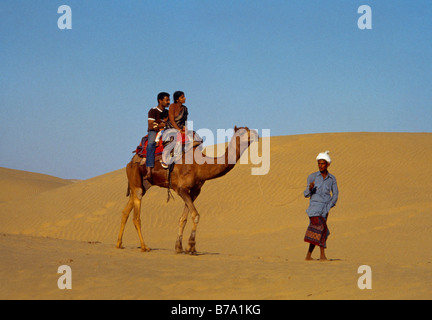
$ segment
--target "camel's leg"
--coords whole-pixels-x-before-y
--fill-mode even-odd
[[[186,204],[185,205],[184,210],[182,215],[179,220],[179,226],[178,237],[175,246],[176,253],[183,253],[182,240],[184,228],[187,222],[187,218],[189,211],[189,210]]]
[[[141,221],[140,217],[141,205],[142,198],[145,192],[143,189],[137,189],[133,201],[134,211],[134,215],[133,222],[138,234],[140,240],[141,246],[141,251],[146,252],[146,251],[150,251],[150,248],[145,245],[142,234],[141,227]]]
[[[191,234],[189,238],[188,244],[188,248],[186,251],[192,254],[196,254],[196,246],[195,248],[196,242],[195,238],[196,236],[196,232],[199,220],[199,216],[200,217],[196,209],[195,209],[191,211],[191,216],[193,224]]]
[[[184,200],[187,207],[191,213],[192,220],[193,224],[191,233],[188,244],[188,249],[185,251],[191,254],[196,254],[196,239],[195,241],[197,226],[199,222],[199,217],[200,217],[193,203],[194,199],[195,200],[199,193],[199,189],[189,192],[189,190],[185,189],[179,189],[178,193],[182,198]]]
[[[192,231],[190,236],[188,246],[189,244],[188,251],[189,253],[195,254],[196,252],[195,244],[196,244],[195,238],[197,226],[199,221],[200,216],[193,203],[194,207],[194,209],[191,214],[192,219],[193,223]],[[201,192],[201,188],[200,187],[196,187],[190,191],[190,195],[191,197],[192,203],[194,202],[200,193]]]
[[[122,214],[122,218],[121,225],[118,237],[118,239],[116,247],[119,248],[123,249],[122,244],[122,239],[124,231],[125,226],[127,222],[129,215],[134,205],[134,203],[131,195],[126,206],[123,210]]]

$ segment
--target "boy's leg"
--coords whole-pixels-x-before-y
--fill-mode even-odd
[[[155,158],[155,153],[156,145],[155,140],[157,133],[156,131],[149,131],[148,136],[148,141],[146,153],[146,161],[147,173],[144,179],[150,179],[152,174],[152,169],[154,168]]]

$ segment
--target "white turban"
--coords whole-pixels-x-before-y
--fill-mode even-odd
[[[318,154],[318,155],[316,159],[317,160],[324,160],[328,162],[329,163],[331,163],[331,159],[329,155],[329,151],[328,150],[326,151]]]

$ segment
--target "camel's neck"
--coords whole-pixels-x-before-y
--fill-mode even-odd
[[[206,163],[200,165],[199,176],[202,180],[208,180],[220,177],[226,174],[233,169],[236,164],[245,150],[247,149],[248,145],[242,146],[238,139],[232,139],[229,144],[225,151],[225,154],[219,157],[215,158],[203,157],[206,159]]]

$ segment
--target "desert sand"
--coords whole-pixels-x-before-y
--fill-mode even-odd
[[[174,253],[178,221],[183,209],[183,202],[177,194],[167,203],[167,190],[156,187],[150,188],[144,199],[141,213],[144,239],[152,251],[145,254],[139,250],[139,241],[130,216],[123,240],[124,249],[115,248],[123,208],[126,204],[127,181],[124,168],[87,180],[75,182],[41,174],[0,168],[0,299],[250,299],[254,300],[317,299],[432,299],[432,167],[432,133],[328,133],[271,137],[271,167],[267,175],[250,175],[254,164],[239,164],[225,176],[206,182],[195,204],[201,216],[197,232],[197,256]],[[307,176],[317,170],[315,155],[329,149],[333,162],[328,170],[337,177],[340,194],[338,203],[330,212],[328,223],[331,234],[327,242],[327,262],[304,260],[309,245],[302,240],[309,220],[305,212],[309,202],[303,196]],[[57,272],[60,265],[69,265],[72,271],[72,289],[59,290],[57,283],[60,276]],[[358,268],[363,265],[371,266],[371,289],[360,289]],[[190,232],[190,220],[185,229],[185,243]],[[319,252],[316,248],[313,257],[319,259]],[[262,138],[256,146],[260,149]]]

